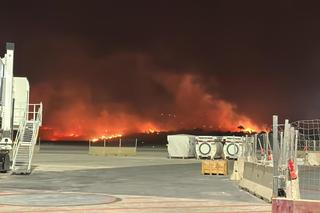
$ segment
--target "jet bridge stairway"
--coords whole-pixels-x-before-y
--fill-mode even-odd
[[[28,120],[19,128],[14,146],[13,151],[12,174],[30,174],[31,172],[31,166],[34,150],[35,145],[37,140],[39,129],[41,125],[42,104],[40,108],[37,113],[33,113],[36,114],[33,119],[29,120]]]

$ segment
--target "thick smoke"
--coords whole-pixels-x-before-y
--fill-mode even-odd
[[[217,93],[207,90],[205,86],[208,82],[200,75],[195,74],[197,70],[182,70],[164,69],[155,65],[152,57],[139,53],[126,52],[116,53],[106,57],[96,59],[87,57],[85,53],[78,52],[76,56],[63,52],[64,59],[53,67],[59,70],[48,72],[58,74],[34,85],[31,92],[33,100],[43,100],[45,112],[44,119],[43,138],[52,140],[67,139],[87,139],[105,135],[106,136],[136,132],[148,132],[196,128],[200,128],[212,130],[235,131],[240,124],[246,128],[257,130],[261,128],[245,115],[237,113],[236,105],[220,98]],[[78,58],[78,63],[71,56]]]
[[[287,118],[291,120],[312,119],[319,117],[319,100],[318,95],[320,87],[316,80],[320,78],[319,65],[320,36],[318,4],[278,2],[276,5],[268,0],[263,4],[259,1],[249,3],[222,1],[210,1],[196,5],[193,1],[176,2],[172,1],[128,1],[124,4],[120,1],[101,1],[97,2],[63,1],[20,2],[6,1],[0,14],[1,20],[5,20],[1,26],[0,37],[1,43],[0,52],[5,52],[2,46],[6,41],[16,42],[15,67],[15,76],[27,76],[31,84],[31,94],[33,103],[43,100],[45,109],[44,123],[46,129],[44,137],[61,139],[69,135],[77,135],[81,138],[92,137],[96,135],[160,129],[167,130],[193,127],[232,130],[241,124],[246,128],[255,128],[255,122],[271,124],[273,114],[278,114],[281,120]]]

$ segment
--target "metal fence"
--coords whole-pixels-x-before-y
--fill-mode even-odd
[[[89,154],[94,155],[106,156],[110,155],[119,156],[123,156],[136,155],[137,145],[137,139],[130,139],[115,138],[111,139],[103,139],[98,141],[92,142],[94,141],[89,141]]]
[[[289,123],[289,120],[285,120],[285,124],[278,124],[278,117],[274,115],[273,120],[273,145],[272,149],[273,153],[273,197],[286,197],[292,199],[299,199],[300,197],[299,183],[298,172],[297,150],[298,144],[299,132],[294,125]]]
[[[278,124],[278,120],[276,115],[273,124],[273,143],[272,150],[273,154],[274,180],[273,189],[274,197],[285,197],[295,199],[303,199],[320,200],[320,151],[319,147],[320,143],[320,119],[312,120],[303,120],[290,123],[286,119],[284,124]]]
[[[244,161],[249,162],[254,162],[259,163],[264,165],[268,165],[272,163],[272,149],[270,141],[270,134],[272,137],[272,134],[268,133],[261,133],[259,134],[255,134],[250,136],[246,136],[244,141],[242,145],[242,153],[241,157]]]
[[[237,170],[244,171],[244,175],[239,183],[241,187],[258,195],[269,200],[277,197],[284,197],[296,200],[304,199],[313,200],[320,200],[320,119],[312,120],[306,120],[289,123],[289,120],[285,120],[284,124],[279,124],[277,115],[273,119],[272,132],[268,132],[247,136],[242,144],[242,155],[240,156]],[[254,184],[268,191],[266,194],[264,190],[258,191],[258,187],[251,186]],[[259,177],[266,176],[263,178]]]
[[[297,156],[298,165],[299,173],[298,171],[299,181],[300,195],[302,199],[320,200],[320,122],[319,118],[314,120],[305,120],[293,122],[292,124],[298,132],[297,145]]]
[[[114,138],[112,139],[103,139],[93,142],[94,141],[89,141],[89,146],[92,147],[136,147],[137,145],[137,139],[132,139]]]
[[[298,143],[298,150],[306,152],[311,151],[320,151],[320,119],[315,119],[317,120],[307,120],[297,121],[292,123],[294,127],[298,130],[299,134]]]

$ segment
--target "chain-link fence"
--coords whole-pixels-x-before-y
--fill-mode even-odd
[[[296,200],[304,199],[315,200],[320,200],[320,120],[306,120],[289,123],[286,119],[284,124],[278,124],[278,116],[274,116],[272,132],[252,135],[246,137],[242,145],[242,154],[237,163],[240,179],[239,186],[270,201],[272,197],[284,197]]]
[[[299,183],[297,167],[298,162],[296,157],[297,155],[298,139],[299,133],[295,126],[289,123],[289,120],[285,120],[285,124],[278,124],[278,117],[274,115],[273,120],[273,148],[273,197],[286,197],[292,199],[299,199],[300,197]]]
[[[246,136],[244,141],[242,144],[242,153],[241,157],[244,161],[249,162],[254,162],[259,163],[264,165],[269,164],[272,162],[272,149],[270,141],[270,133],[259,133],[261,134],[257,134],[250,136]]]
[[[299,178],[300,195],[302,199],[320,200],[320,122],[319,118],[314,120],[305,120],[293,122],[292,125],[296,128],[298,132],[297,149],[297,156],[299,172],[298,174]]]
[[[238,160],[235,164],[234,168],[233,173],[230,178],[233,180],[239,180],[239,185],[242,189],[246,190],[255,195],[268,201],[272,201],[271,200],[273,189],[273,175],[271,143],[270,142],[270,133],[260,133],[262,134],[257,134],[246,137],[243,143],[243,154]]]
[[[320,200],[320,151],[319,147],[320,143],[320,119],[314,120],[303,120],[290,123],[286,119],[284,125],[278,124],[277,121],[273,123],[273,137],[275,141],[273,149],[274,158],[273,163],[274,169],[274,195],[277,196],[295,199],[301,199]]]

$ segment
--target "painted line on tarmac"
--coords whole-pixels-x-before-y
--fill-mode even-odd
[[[271,210],[269,211],[262,210],[262,211],[242,210],[240,211],[235,209],[234,211],[230,211],[230,210],[221,212],[223,211],[202,212],[203,213],[269,213],[273,212]],[[92,209],[94,210],[88,209],[74,209],[72,210],[54,210],[54,212],[64,212],[69,211],[67,212],[75,211],[77,212],[82,211],[86,212],[88,211],[92,211],[109,210],[111,209]],[[19,213],[44,213],[49,211],[41,210],[43,211],[4,211],[6,212],[0,211],[2,213],[14,213],[12,212]],[[144,209],[128,209],[124,208],[122,209],[118,209],[115,211],[130,210],[128,211],[134,210],[132,211],[137,211],[146,210]],[[190,210],[189,208],[188,210]]]
[[[133,201],[125,202],[129,204],[150,203],[213,203],[213,201],[205,200],[186,200],[176,201],[172,200],[164,201],[166,200],[152,201],[147,201],[144,200],[140,201]],[[225,203],[225,206],[269,206],[268,204],[264,204],[250,203],[239,203],[237,204],[233,203],[229,202],[231,203]],[[126,199],[125,197],[124,202]]]
[[[0,192],[0,199],[1,197],[1,196],[12,195],[27,195],[30,193],[16,192]]]
[[[41,210],[37,211],[38,210],[24,211],[16,211],[14,212],[21,213],[31,213],[50,212],[58,212],[60,211],[64,212],[81,211],[96,211],[103,210],[114,211],[127,210],[131,210],[135,211],[136,210],[142,210],[163,209],[189,209],[214,208],[222,208],[229,207],[233,208],[246,207],[254,207],[259,206],[270,207],[266,205],[210,205],[208,206],[182,206],[162,207],[134,207],[127,207],[129,208],[121,207],[117,207],[91,208],[77,208],[73,209],[59,208],[50,208],[50,207],[45,210]],[[266,210],[260,211],[251,211],[253,210],[243,211],[242,209],[242,212],[271,212]],[[233,211],[227,210],[230,212],[235,212]],[[4,213],[1,210],[0,211],[0,212]],[[225,210],[224,213],[226,212]]]

